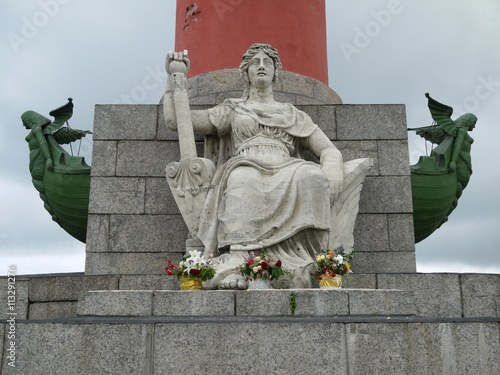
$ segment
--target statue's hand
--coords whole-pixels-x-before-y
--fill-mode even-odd
[[[330,203],[333,204],[339,197],[342,191],[343,187],[343,175],[341,171],[335,169],[330,166],[324,167],[323,165],[322,169],[327,178],[329,182],[329,187],[331,192],[330,199]]]
[[[176,73],[181,73],[187,75],[190,67],[190,62],[188,58],[188,51],[186,50],[182,52],[177,52],[169,51],[166,58],[166,65],[165,63],[166,70],[169,76]]]
[[[456,162],[452,161],[451,163],[450,161],[450,165],[449,168],[450,172],[454,172],[456,169]]]
[[[343,180],[329,180],[329,186],[331,191],[330,202],[332,204],[336,201],[337,201],[342,191],[343,185]]]

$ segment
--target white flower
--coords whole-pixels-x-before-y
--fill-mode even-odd
[[[189,253],[191,257],[191,258],[195,259],[199,259],[203,256],[201,256],[201,252],[196,250],[191,250],[193,251],[189,251]]]
[[[340,255],[338,255],[333,258],[333,259],[336,263],[341,264],[343,264],[344,260],[342,256]]]

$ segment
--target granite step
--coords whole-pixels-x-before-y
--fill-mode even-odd
[[[413,292],[393,289],[342,289],[333,290],[315,289],[246,290],[242,291],[205,290],[197,291],[147,290],[117,290],[89,291],[79,299],[77,311],[79,316],[163,317],[196,316],[353,316],[367,315],[378,316],[409,316],[417,314]]]

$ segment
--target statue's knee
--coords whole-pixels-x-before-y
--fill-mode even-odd
[[[328,189],[329,185],[329,181],[323,172],[317,167],[311,167],[307,168],[300,168],[298,178],[300,184],[305,187],[311,189]]]

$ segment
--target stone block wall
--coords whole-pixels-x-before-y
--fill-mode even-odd
[[[439,319],[469,319],[473,318],[500,319],[500,274],[455,274],[387,273],[371,274],[353,273],[344,279],[343,286],[347,292],[363,289],[380,290],[395,290],[412,292],[414,314],[420,317]],[[17,320],[39,320],[77,317],[77,301],[89,291],[109,290],[114,291],[143,291],[144,296],[149,291],[179,291],[178,279],[165,275],[106,275],[86,276],[82,273],[68,274],[20,276],[16,277],[16,301],[15,310]],[[264,306],[266,316],[282,302],[279,298],[270,300],[276,307],[269,306],[268,302],[248,303],[249,306]],[[7,277],[0,277],[0,300],[7,301]],[[338,312],[340,303],[327,303],[328,315],[343,315]],[[318,308],[319,299],[315,299],[308,302],[301,302],[297,312],[298,316],[302,307]],[[128,306],[122,306],[125,315],[130,315],[132,310],[141,307],[135,302]],[[7,304],[0,304],[0,320],[8,318]],[[366,309],[376,308],[380,310],[381,303],[366,303]],[[98,301],[98,307],[102,309],[106,301]],[[289,310],[289,300],[282,303]],[[187,309],[182,315],[189,315]],[[203,310],[201,315],[210,313]],[[240,308],[247,308],[244,303]],[[403,313],[401,308],[397,314]]]
[[[499,322],[430,322],[422,321],[408,322],[394,319],[391,323],[380,319],[349,320],[298,318],[281,319],[260,317],[255,319],[209,320],[201,318],[169,320],[156,319],[152,321],[138,318],[79,319],[42,323],[19,322],[16,326],[16,367],[7,366],[7,359],[0,364],[1,374],[47,375],[100,374],[132,375],[171,374],[243,374],[247,373],[296,374],[367,374],[380,375],[425,374],[445,375],[479,374],[483,375],[498,374],[500,370]],[[8,347],[7,339],[1,340],[8,325],[0,323],[0,349]],[[259,359],[262,366],[247,360],[254,357]]]
[[[162,274],[169,258],[176,261],[183,255],[188,232],[171,194],[165,176],[165,168],[168,163],[180,159],[177,133],[170,131],[164,123],[161,105],[97,105],[95,111],[93,156],[85,271],[87,275],[128,274]],[[308,113],[342,152],[345,161],[370,156],[375,162],[363,188],[355,231],[355,248],[357,253],[352,266],[357,273],[402,272],[416,272],[413,230],[411,190],[405,109],[404,105],[303,105],[297,107]],[[198,139],[198,154],[203,155],[203,137]],[[198,110],[208,106],[192,106]]]

